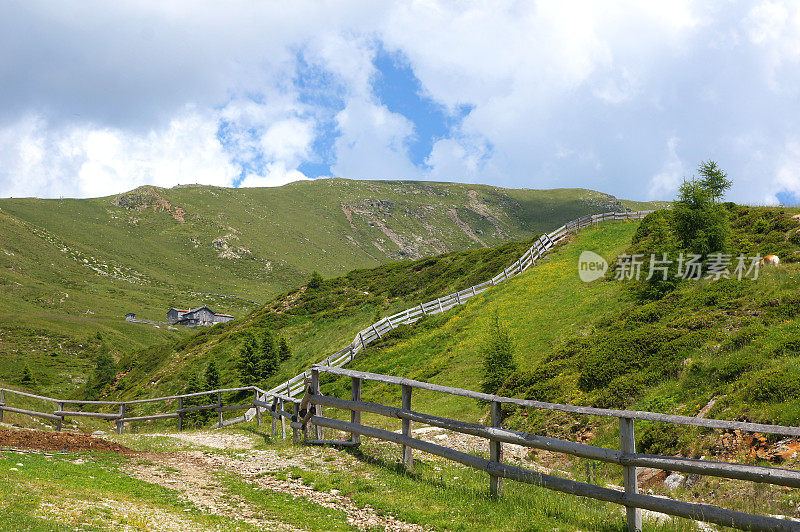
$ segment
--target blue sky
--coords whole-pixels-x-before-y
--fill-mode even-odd
[[[473,2],[233,2],[222,6],[214,2],[51,2],[7,0],[0,7],[0,196],[86,197],[113,194],[144,184],[163,186],[197,182],[224,186],[276,186],[293,180],[331,177],[457,181],[532,188],[586,187],[633,199],[669,199],[702,159],[715,159],[735,181],[729,198],[748,203],[797,203],[800,193],[800,27],[800,4],[773,0],[688,2],[581,1]]]

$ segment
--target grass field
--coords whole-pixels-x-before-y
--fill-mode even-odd
[[[23,362],[31,367],[41,391],[73,392],[87,375],[85,369],[95,355],[94,340],[99,332],[116,355],[192,335],[183,329],[124,322],[126,312],[135,312],[139,318],[162,321],[168,308],[207,305],[242,318],[276,295],[302,285],[314,269],[329,277],[357,269],[458,250],[477,249],[526,238],[583,214],[622,208],[615,197],[587,190],[565,189],[544,191],[501,189],[487,186],[437,183],[351,181],[335,179],[298,183],[270,189],[228,189],[202,186],[165,189],[146,187],[112,197],[80,200],[0,199],[0,360],[0,380],[13,385]]]

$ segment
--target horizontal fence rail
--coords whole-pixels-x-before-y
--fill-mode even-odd
[[[349,445],[358,445],[361,435],[401,444],[401,462],[409,470],[413,468],[412,449],[423,451],[488,473],[490,477],[490,492],[497,497],[502,494],[502,479],[509,479],[569,494],[625,505],[628,530],[641,531],[641,509],[747,530],[800,531],[800,523],[791,520],[730,510],[706,504],[692,503],[638,493],[636,467],[643,467],[800,488],[800,471],[752,465],[637,453],[635,449],[634,421],[640,419],[685,425],[707,426],[688,422],[696,418],[664,415],[654,418],[644,415],[650,413],[624,410],[594,409],[575,411],[571,406],[520,400],[390,376],[327,366],[313,366],[310,378],[305,380],[306,392],[291,425],[305,434],[309,443],[344,443],[323,439],[322,427],[350,433]],[[620,449],[611,449],[501,428],[501,404],[506,404],[617,418],[620,425]],[[618,465],[623,469],[623,491],[550,475],[501,462],[503,443],[525,446]],[[411,410],[412,389],[419,389],[485,401],[490,405],[490,425],[470,423]],[[412,437],[411,422],[420,423],[487,439],[490,459],[484,458]],[[360,400],[363,381],[396,385],[401,388],[401,407],[389,406]],[[320,372],[352,378],[351,400],[322,395],[319,384]],[[798,428],[747,423],[744,428],[737,422],[717,420],[710,428],[746,430],[775,434],[797,434]],[[360,420],[362,411],[402,421],[401,433],[363,425]],[[323,406],[351,412],[351,422],[323,416]],[[315,439],[308,439],[315,432]]]
[[[21,414],[54,421],[56,430],[62,430],[66,418],[82,417],[93,418],[115,422],[117,431],[122,434],[125,423],[165,419],[178,419],[178,430],[183,428],[185,414],[200,411],[212,411],[218,414],[218,428],[227,425],[230,421],[223,419],[223,413],[233,411],[272,406],[257,400],[267,392],[255,386],[228,388],[170,396],[124,401],[97,401],[53,398],[6,388],[0,388],[0,422],[5,412]],[[8,396],[17,396],[53,404],[57,407],[52,413],[14,407],[7,404]],[[136,416],[131,414],[132,406],[164,401],[177,403],[175,409],[169,412]],[[239,394],[251,391],[253,399],[242,404],[224,404],[223,395],[230,393]],[[216,395],[216,401],[208,404],[184,406],[184,400]],[[114,407],[117,412],[98,412],[81,410],[81,407]],[[68,410],[65,405],[75,405],[77,409]],[[260,409],[258,415],[260,421]]]

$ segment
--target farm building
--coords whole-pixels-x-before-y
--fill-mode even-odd
[[[167,314],[168,322],[185,326],[192,326],[211,325],[229,321],[235,318],[231,315],[216,313],[207,306],[202,306],[195,309],[184,309],[170,308]]]

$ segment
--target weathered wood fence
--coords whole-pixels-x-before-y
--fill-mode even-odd
[[[96,401],[53,398],[6,388],[0,389],[0,421],[3,421],[3,414],[7,412],[21,414],[48,420],[54,423],[56,430],[62,430],[65,419],[79,417],[95,418],[114,422],[118,433],[123,433],[125,423],[170,419],[176,419],[178,431],[184,427],[184,419],[187,413],[201,411],[214,411],[218,417],[217,427],[221,427],[227,423],[222,414],[227,412],[250,409],[256,407],[270,406],[257,399],[267,392],[255,386],[219,389],[194,393],[126,401]],[[53,403],[56,407],[53,412],[44,412],[7,405],[7,400],[14,396],[23,397],[48,403]],[[167,412],[154,414],[133,415],[132,410],[138,405],[156,402],[170,403],[175,406]],[[234,394],[241,395],[242,392],[252,392],[252,400],[244,403],[240,401],[225,404],[223,400],[225,394]],[[209,396],[209,403],[198,405],[184,406],[185,400]],[[107,410],[114,409],[116,412],[100,412],[88,410],[86,408]],[[260,409],[258,415],[260,423]]]
[[[747,530],[800,531],[800,522],[730,510],[706,504],[692,503],[638,493],[636,467],[644,467],[800,488],[800,471],[751,465],[636,453],[634,421],[642,420],[715,429],[727,429],[798,437],[800,428],[671,415],[649,412],[608,409],[549,403],[504,397],[397,377],[327,366],[315,366],[305,384],[306,390],[296,415],[291,416],[291,427],[307,436],[315,432],[312,443],[335,443],[323,437],[323,427],[351,434],[348,445],[358,445],[361,435],[401,444],[401,462],[410,470],[413,466],[412,449],[423,451],[489,473],[490,493],[501,496],[503,479],[510,479],[573,495],[619,504],[626,507],[628,530],[640,531],[642,526],[641,509]],[[501,408],[503,404],[619,419],[620,449],[611,449],[501,428]],[[618,465],[622,467],[623,491],[541,473],[503,462],[503,443],[520,445]],[[411,410],[413,389],[419,389],[484,401],[490,405],[490,425],[484,425],[450,419]],[[411,437],[411,423],[420,423],[482,438],[488,441],[489,459]],[[389,406],[362,401],[361,394],[363,380],[401,386],[401,407]],[[352,378],[351,400],[323,395],[320,390],[320,372]],[[402,421],[402,431],[398,433],[361,424],[362,411]],[[350,422],[323,416],[323,406],[350,411]]]

